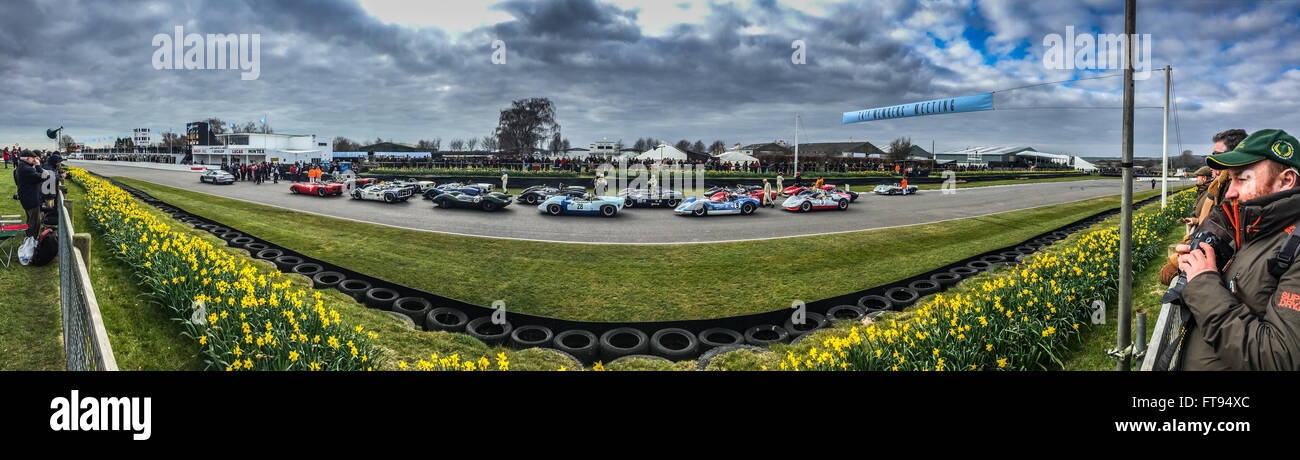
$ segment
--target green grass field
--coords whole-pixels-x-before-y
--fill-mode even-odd
[[[667,246],[589,245],[502,240],[421,232],[331,218],[264,206],[128,179],[119,180],[174,205],[327,262],[428,291],[482,305],[503,299],[511,311],[584,321],[648,321],[711,318],[783,309],[794,299],[814,300],[851,292],[911,276],[990,249],[1006,246],[1118,204],[1117,196],[928,225],[766,241]],[[1134,194],[1139,200],[1152,192]]]
[[[20,266],[17,256],[17,247],[24,235],[19,235],[17,241],[7,242],[14,244],[14,254],[11,267],[6,268],[0,267],[0,370],[65,370],[59,291],[59,276],[57,260],[43,267]],[[12,179],[12,169],[0,170],[0,215],[21,215],[23,211],[18,201],[10,198],[17,191]]]

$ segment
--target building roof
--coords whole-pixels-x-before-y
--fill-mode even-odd
[[[799,144],[799,153],[802,155],[808,155],[837,156],[845,152],[873,154],[885,152],[869,142],[862,142],[839,142],[807,143]]]

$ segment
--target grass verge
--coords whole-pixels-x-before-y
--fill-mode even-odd
[[[9,268],[0,267],[0,370],[65,370],[59,290],[59,276],[57,260],[42,267],[23,266],[18,262],[17,247],[25,236],[20,234],[15,241],[5,242],[13,245],[14,254]],[[9,198],[17,191],[12,179],[0,183],[0,215],[23,215],[23,210],[18,201]],[[12,178],[12,170],[0,170],[0,180]],[[13,220],[24,220],[20,217]]]

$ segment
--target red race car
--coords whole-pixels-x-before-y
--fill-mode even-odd
[[[825,184],[821,187],[825,191],[849,198],[852,201],[856,201],[859,195],[855,192],[847,191],[838,188],[833,185]],[[813,190],[809,187],[790,186],[785,189],[781,194],[788,196],[796,196],[800,191]]]
[[[751,188],[742,193],[737,194],[741,196],[746,196],[758,200],[761,206],[766,206],[773,200],[769,197],[765,196],[761,188],[755,189]],[[716,201],[725,201],[728,194],[738,192],[740,189],[732,189],[734,190],[721,191],[716,193],[710,197],[711,200]]]
[[[343,195],[344,184],[335,182],[329,183],[295,183],[290,186],[290,192],[294,194],[312,194],[323,197],[333,195]]]

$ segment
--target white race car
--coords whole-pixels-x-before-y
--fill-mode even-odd
[[[781,206],[787,210],[794,211],[807,212],[813,210],[832,209],[847,210],[851,200],[848,196],[822,191],[809,190],[805,189],[788,198]]]
[[[538,211],[552,215],[572,214],[577,215],[601,215],[607,217],[614,217],[624,206],[624,200],[618,197],[610,196],[597,196],[590,194],[586,194],[581,197],[576,197],[565,195],[557,195],[550,198],[538,205]]]
[[[914,185],[911,185],[905,188],[898,183],[891,185],[878,185],[873,190],[874,193],[880,195],[913,195],[917,193],[918,187]]]
[[[394,186],[387,184],[377,184],[354,190],[352,191],[352,199],[379,201],[384,201],[388,203],[392,203],[409,200],[413,193],[411,187]]]

